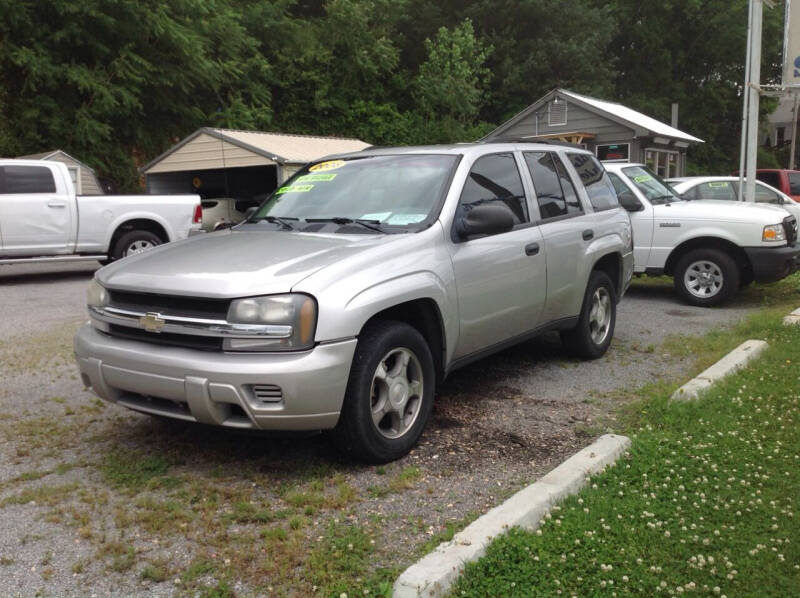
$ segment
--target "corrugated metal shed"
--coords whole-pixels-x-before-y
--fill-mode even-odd
[[[62,150],[53,150],[35,154],[20,156],[16,157],[20,159],[24,159],[54,161],[59,161],[65,163],[70,171],[77,194],[82,195],[98,195],[105,194],[98,180],[95,172],[92,168],[68,154]]]
[[[288,170],[329,154],[359,151],[371,145],[358,139],[296,135],[278,133],[209,128],[201,128],[143,167],[141,171],[146,175],[159,173],[231,168],[265,165],[277,165],[286,166]]]

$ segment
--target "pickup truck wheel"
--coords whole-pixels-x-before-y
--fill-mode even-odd
[[[405,323],[393,321],[381,321],[368,326],[360,335],[353,362],[340,418],[332,434],[335,444],[352,458],[369,463],[383,463],[395,460],[407,454],[418,440],[427,422],[432,408],[435,385],[435,372],[431,352],[425,340],[417,330]]]
[[[113,259],[115,260],[147,250],[159,245],[162,243],[161,239],[155,234],[151,232],[142,230],[135,230],[124,234],[117,241],[114,246],[112,254]]]
[[[688,303],[696,306],[709,307],[718,305],[726,301],[740,288],[740,272],[734,260],[727,254],[720,250],[708,248],[692,250],[679,260],[675,267],[674,284],[676,289]]]
[[[614,284],[605,272],[595,270],[591,273],[586,289],[582,307],[577,326],[573,329],[561,332],[562,342],[569,352],[584,359],[597,359],[605,354],[612,340],[616,318],[616,304]]]

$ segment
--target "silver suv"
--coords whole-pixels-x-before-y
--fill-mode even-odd
[[[374,149],[335,157],[309,165],[281,186],[241,226],[149,250],[99,270],[87,294],[91,321],[76,333],[75,351],[83,382],[102,398],[143,413],[229,427],[280,430],[328,430],[339,447],[360,461],[385,462],[401,457],[415,445],[429,418],[437,385],[452,371],[484,356],[547,331],[559,330],[566,348],[583,358],[598,358],[605,353],[613,336],[617,303],[628,286],[633,268],[631,225],[602,166],[591,154],[575,146],[512,142]]]

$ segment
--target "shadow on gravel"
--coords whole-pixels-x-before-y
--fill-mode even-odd
[[[8,266],[6,270],[0,265],[0,285],[10,284],[19,285],[76,281],[83,279],[87,281],[93,277],[95,271],[101,267],[98,263],[97,266],[92,268],[88,268],[82,270],[50,271],[26,273],[14,273],[14,266]]]
[[[566,359],[557,334],[543,337],[511,348],[453,373],[437,394],[433,413],[419,444],[402,462],[455,466],[461,470],[480,469],[486,466],[486,460],[471,458],[476,454],[495,460],[510,462],[541,460],[558,451],[565,441],[574,441],[575,435],[561,425],[568,426],[581,419],[557,416],[565,408],[554,401],[546,401],[525,395],[504,383],[512,374]],[[325,434],[282,434],[254,431],[238,431],[138,415],[121,409],[114,425],[115,433],[111,451],[162,455],[172,463],[198,473],[234,475],[271,474],[282,483],[298,483],[324,473],[357,473],[370,467],[351,461],[339,454]],[[515,418],[512,407],[515,401],[524,405],[527,411],[524,418]],[[436,462],[440,454],[448,458]]]

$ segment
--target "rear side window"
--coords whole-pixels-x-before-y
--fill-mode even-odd
[[[773,187],[780,188],[780,178],[779,173],[775,172],[757,172],[756,179],[761,181]]]
[[[582,214],[583,210],[574,187],[559,157],[551,152],[524,152],[524,157],[532,178],[542,219],[546,220],[566,216]]]
[[[513,154],[494,154],[481,157],[473,165],[462,192],[459,205],[459,210],[465,212],[475,206],[487,203],[503,204],[507,206],[513,215],[515,225],[529,222],[521,179]]]
[[[583,154],[569,153],[568,157],[578,173],[587,191],[591,203],[596,211],[611,209],[619,206],[616,193],[604,169],[598,160],[591,155]]]
[[[52,172],[49,168],[37,166],[10,165],[8,166],[0,167],[0,194],[21,194],[44,193],[53,193],[56,191],[55,184]]]
[[[792,195],[800,195],[800,173],[788,173],[789,189],[789,193]]]
[[[763,185],[756,184],[755,193],[755,202],[760,203],[781,204],[781,197],[774,191]]]
[[[732,182],[724,181],[718,181],[714,182],[709,182],[698,184],[695,188],[695,199],[719,200],[734,201],[738,199],[736,191],[733,186]]]

